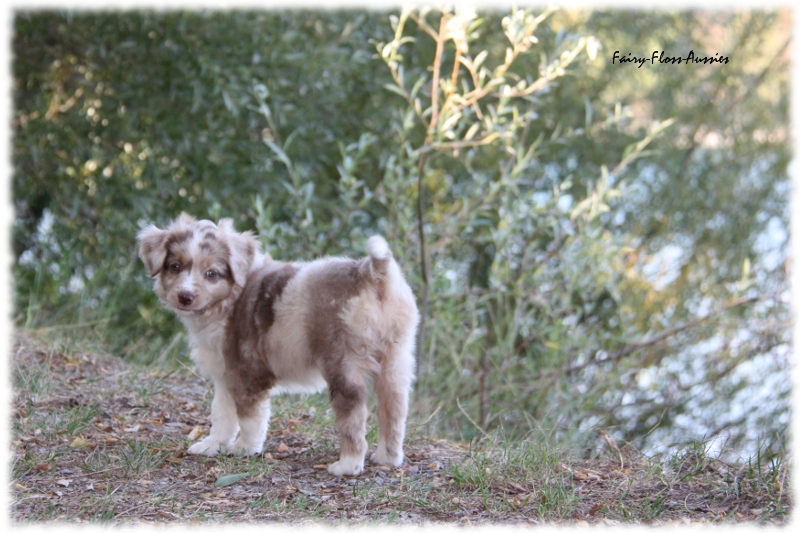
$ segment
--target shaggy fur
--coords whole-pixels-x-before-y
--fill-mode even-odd
[[[182,320],[189,332],[192,358],[202,373],[211,379],[214,389],[209,436],[191,446],[188,453],[212,455],[220,453],[254,455],[262,452],[270,416],[270,395],[280,392],[316,392],[327,386],[341,443],[340,459],[327,468],[333,475],[360,475],[367,449],[366,432],[368,381],[372,380],[378,401],[379,440],[373,463],[398,466],[403,462],[403,445],[409,395],[414,373],[413,351],[418,315],[414,297],[383,237],[373,236],[367,242],[368,257],[360,260],[325,258],[310,262],[282,262],[260,253],[258,240],[249,232],[237,233],[230,219],[223,219],[217,224],[183,214],[165,229],[149,226],[138,232],[139,254],[153,278],[156,295]]]

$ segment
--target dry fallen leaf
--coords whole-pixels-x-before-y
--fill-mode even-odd
[[[72,448],[83,447],[90,445],[84,439],[80,437],[76,437],[70,444],[71,449]]]
[[[419,466],[417,465],[410,465],[409,467],[400,469],[395,475],[398,476],[406,475],[415,474],[419,471]]]
[[[276,453],[288,453],[290,449],[285,443],[281,442],[276,448]]]
[[[517,495],[513,497],[512,502],[519,508],[521,508],[528,504],[533,498],[533,494],[530,493],[523,494]]]
[[[208,498],[209,499],[205,499],[205,503],[209,504],[210,505],[229,505],[233,503],[231,500],[222,498]],[[206,497],[204,494],[203,498],[207,498]]]
[[[70,480],[65,479],[61,479],[56,482],[57,484],[68,488],[72,481]]]
[[[202,429],[200,425],[196,425],[187,436],[188,439],[193,441],[197,439],[200,436]]]
[[[526,489],[520,485],[514,482],[509,482],[509,486],[516,491],[520,493],[522,493],[526,492]]]

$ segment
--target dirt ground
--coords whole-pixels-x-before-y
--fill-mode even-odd
[[[165,376],[156,371],[136,368],[107,355],[44,345],[23,337],[11,357],[14,383],[12,451],[12,519],[15,524],[48,523],[160,524],[253,521],[300,524],[414,524],[447,523],[456,525],[521,524],[675,524],[712,523],[787,524],[792,507],[786,469],[770,475],[690,455],[670,473],[659,469],[631,450],[624,450],[601,461],[555,460],[533,468],[487,451],[470,450],[468,445],[441,440],[412,431],[406,447],[407,462],[399,468],[369,466],[358,478],[335,478],[325,468],[337,458],[336,436],[326,421],[324,404],[286,403],[275,411],[264,453],[256,458],[190,456],[185,453],[188,443],[207,433],[209,392],[206,383],[187,372]]]

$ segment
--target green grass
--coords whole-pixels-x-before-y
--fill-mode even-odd
[[[168,372],[128,365],[68,338],[54,343],[23,336],[13,358],[14,406],[12,464],[12,514],[17,524],[78,521],[102,524],[253,521],[375,525],[438,522],[457,524],[572,524],[583,521],[592,523],[663,524],[683,521],[725,523],[784,524],[793,510],[786,456],[761,454],[730,465],[711,455],[705,442],[692,443],[665,457],[645,457],[629,447],[583,460],[568,447],[556,446],[538,431],[518,440],[497,432],[464,444],[432,438],[425,420],[410,419],[406,448],[407,462],[401,469],[368,466],[364,474],[352,480],[330,477],[324,466],[337,459],[338,443],[326,394],[275,397],[273,401],[273,416],[264,454],[257,457],[222,456],[214,458],[187,455],[188,434],[198,422],[208,420],[209,386],[186,371]],[[235,474],[247,475],[226,488],[214,486],[218,478]],[[374,448],[377,436],[374,414],[370,419],[368,442]]]

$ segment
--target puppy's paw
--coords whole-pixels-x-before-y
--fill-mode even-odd
[[[363,471],[363,460],[352,457],[345,457],[328,466],[328,470],[332,475],[340,477],[345,476],[359,476]]]
[[[216,438],[209,436],[189,447],[187,451],[190,454],[213,456],[217,456],[220,452],[225,450],[225,445]]]
[[[404,456],[402,452],[391,454],[386,451],[386,450],[379,448],[376,452],[371,455],[371,461],[376,464],[398,467],[403,463]]]
[[[224,452],[233,455],[252,456],[260,454],[263,450],[263,444],[258,445],[244,442],[237,438],[235,442],[224,447]]]

